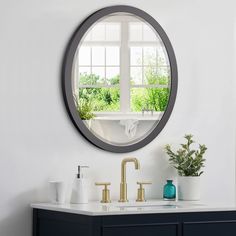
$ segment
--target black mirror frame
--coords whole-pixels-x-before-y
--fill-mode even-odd
[[[81,23],[72,36],[67,46],[66,51],[64,57],[62,69],[62,89],[64,101],[69,115],[73,123],[79,132],[90,142],[96,146],[104,150],[112,152],[120,153],[124,153],[134,151],[143,147],[152,141],[161,131],[165,126],[170,116],[174,106],[176,98],[177,93],[178,81],[178,76],[177,65],[175,56],[174,51],[171,44],[169,39],[165,32],[160,25],[155,19],[145,12],[137,8],[125,5],[118,5],[104,8],[97,11],[92,14]],[[162,40],[165,46],[168,56],[170,62],[171,74],[171,84],[170,95],[167,107],[161,119],[155,128],[145,138],[138,142],[130,145],[124,146],[118,146],[107,143],[101,140],[92,133],[88,129],[79,116],[75,106],[72,90],[72,75],[71,77],[74,55],[79,44],[83,36],[86,32],[96,21],[105,16],[117,12],[124,12],[133,14],[143,19],[151,25],[155,29]]]

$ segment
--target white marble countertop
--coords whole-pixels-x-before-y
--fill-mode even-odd
[[[32,203],[31,206],[32,208],[63,212],[70,213],[86,215],[95,216],[117,215],[140,214],[172,213],[197,212],[232,211],[236,211],[236,205],[234,204],[229,205],[225,204],[215,204],[210,203],[206,204],[201,202],[181,201],[173,201],[153,200],[149,200],[151,201],[138,203],[134,202],[124,203],[115,202],[107,204],[103,204],[98,202],[90,202],[87,204],[61,204],[63,205],[48,203]]]

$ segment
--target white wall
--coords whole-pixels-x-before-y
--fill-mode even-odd
[[[203,199],[229,202],[234,200],[235,188],[235,144],[234,125],[235,121],[234,106],[234,43],[233,39],[236,1],[197,0],[193,1],[185,0],[174,1],[170,0],[102,0],[98,1],[90,0],[83,1],[79,0],[0,0],[0,162],[0,236],[31,236],[31,215],[30,202],[47,200],[47,182],[50,177],[64,178],[71,184],[78,163],[87,163],[90,167],[89,173],[91,182],[104,180],[112,182],[112,198],[118,198],[119,188],[121,159],[128,156],[135,156],[140,160],[142,169],[140,174],[132,166],[128,166],[129,198],[135,198],[137,179],[153,180],[153,185],[147,191],[148,197],[161,197],[163,184],[166,177],[174,174],[168,163],[163,151],[164,144],[179,142],[184,133],[193,133],[200,142],[208,145],[207,162],[203,179]],[[60,69],[64,48],[76,26],[88,15],[99,8],[116,4],[128,4],[141,8],[153,16],[163,26],[171,41],[176,53],[179,71],[179,88],[176,104],[170,120],[159,136],[150,144],[141,150],[128,154],[114,154],[98,150],[83,139],[73,126],[66,113],[62,99],[60,84]],[[90,199],[98,199],[101,190],[91,184]]]

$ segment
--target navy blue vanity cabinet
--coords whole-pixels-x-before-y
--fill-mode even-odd
[[[206,236],[204,235],[213,236],[235,236],[236,234],[236,222],[191,222],[193,223],[189,223],[185,224],[183,230],[184,228],[183,235],[186,236]]]
[[[168,225],[151,225],[131,226],[127,226],[111,227],[107,227],[103,228],[102,235],[105,236],[129,236],[131,235],[142,236],[146,235],[151,236],[175,236],[177,235],[176,226],[174,225],[170,225],[166,224]]]
[[[185,215],[183,225],[183,236],[236,236],[236,213],[235,211],[231,211],[223,212],[218,212],[196,213],[189,213]]]
[[[207,212],[171,213],[165,213],[125,215],[95,216],[88,216],[84,215],[37,209],[33,209],[33,236],[236,236],[236,212],[232,211]]]
[[[67,213],[52,211],[45,210],[33,209],[33,236],[100,236],[100,224],[96,224],[96,220],[100,220],[99,218],[82,215]]]
[[[104,216],[102,222],[102,236],[129,236],[133,235],[138,236],[181,236],[181,225],[178,221],[178,214],[146,214],[144,215],[132,215],[110,216]]]

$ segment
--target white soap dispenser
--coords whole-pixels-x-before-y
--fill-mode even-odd
[[[73,204],[77,204],[88,203],[88,186],[87,179],[83,177],[83,173],[82,172],[83,168],[88,168],[88,166],[80,166],[79,164],[78,168],[78,172],[74,181],[72,189],[71,199],[71,203]]]

